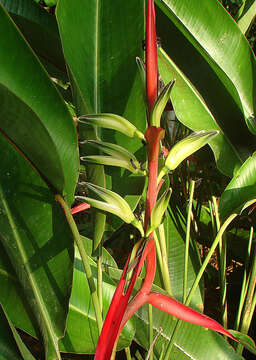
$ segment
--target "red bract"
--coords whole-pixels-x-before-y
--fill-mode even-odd
[[[153,107],[158,95],[158,78],[157,55],[157,45],[155,25],[155,19],[154,0],[148,0],[147,10],[146,27],[146,37],[145,41],[146,47],[146,84],[148,105],[148,109],[149,115],[151,114]]]
[[[71,212],[73,215],[79,212],[86,210],[90,208],[90,205],[84,202],[85,203],[82,203],[76,206],[71,209]]]

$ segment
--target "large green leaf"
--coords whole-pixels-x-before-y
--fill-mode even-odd
[[[169,18],[175,26],[187,39],[205,60],[216,75],[226,88],[226,90],[232,97],[236,104],[244,113],[246,123],[252,133],[256,134],[255,101],[255,78],[256,62],[252,51],[246,39],[236,24],[218,1],[209,1],[199,2],[195,0],[186,0],[181,2],[177,0],[156,0],[157,4],[160,8]],[[191,54],[186,56],[184,50],[181,54],[187,61],[190,55],[192,63],[198,60]],[[170,25],[167,36],[171,33],[172,27]],[[172,41],[172,48],[176,47],[176,43]],[[208,81],[208,89],[213,85]],[[221,97],[221,92],[216,95]],[[199,71],[198,76],[202,75]]]
[[[256,8],[256,4],[255,0],[245,0],[243,5],[242,8],[242,12],[243,13],[239,14],[238,24],[241,31],[245,34],[250,28],[255,18]],[[239,13],[241,12],[239,8]]]
[[[30,313],[32,313],[44,341],[46,356],[49,360],[59,358],[58,347],[58,341],[64,334],[66,317],[68,310],[68,304],[71,288],[73,260],[73,239],[62,211],[49,189],[31,166],[2,135],[0,141],[1,158],[0,179],[0,240],[14,269],[22,291],[21,297]],[[8,297],[0,300],[6,309],[6,302]],[[3,288],[7,290],[3,282]],[[11,294],[6,292],[7,297]],[[10,311],[6,310],[8,315]]]
[[[7,360],[20,360],[22,354],[22,359],[27,360],[35,360],[31,354],[22,341],[17,331],[11,322],[8,318],[3,309],[0,303],[0,330],[1,335],[0,342],[0,359]]]
[[[176,83],[173,88],[171,95],[172,102],[177,116],[180,121],[195,131],[204,130],[220,130],[220,133],[209,143],[214,152],[216,162],[219,169],[227,175],[232,176],[234,171],[240,167],[242,163],[244,148],[241,149],[241,145],[235,140],[231,142],[229,131],[225,132],[215,119],[204,100],[190,81],[174,63],[169,56],[165,53],[163,49],[160,49],[159,54],[159,70],[163,79],[166,83],[175,77]]]
[[[69,70],[75,103],[78,115],[90,113],[110,112],[125,116],[141,130],[145,129],[145,107],[141,90],[140,77],[138,73],[135,58],[142,53],[141,42],[144,36],[143,17],[144,4],[140,1],[132,0],[121,4],[116,0],[111,2],[94,0],[90,1],[77,1],[59,0],[56,13],[62,41],[63,49]],[[134,208],[143,187],[144,179],[125,176],[119,169],[107,168],[107,186],[115,191],[121,192],[122,196],[130,195],[126,199]],[[106,141],[116,143],[120,145],[126,143],[129,150],[134,153],[141,148],[141,142],[134,140],[127,141],[126,137],[107,129],[102,135],[99,127],[96,130],[88,126],[79,126],[80,139],[98,139],[102,136]],[[97,185],[106,186],[104,174],[102,166],[90,164],[87,168],[87,180]],[[98,237],[100,237],[100,228],[102,232],[105,220],[102,214],[97,214],[94,228],[99,232]],[[87,147],[81,147],[81,155],[92,155],[91,149]]]
[[[205,360],[206,358],[209,360],[242,360],[243,358],[234,351],[234,350],[222,336],[212,331],[196,325],[185,322],[183,322],[177,337],[172,351],[170,355],[170,359],[181,360]],[[162,349],[168,344],[170,337],[177,322],[177,320],[169,315],[169,316],[159,310],[154,308],[153,310],[154,332],[154,336],[157,336],[162,329],[154,347],[154,359],[159,359]],[[147,314],[148,312],[146,306],[145,306],[136,313],[137,318],[136,325],[136,334],[135,339],[139,344],[145,348],[149,348],[148,318]]]
[[[60,341],[60,350],[64,352],[89,353],[94,353],[98,336],[98,331],[93,306],[90,300],[90,293],[78,250],[76,252],[75,265],[73,279],[72,295],[70,299],[66,333],[65,337]],[[15,325],[35,337],[39,337],[34,326],[34,319],[26,302],[26,299],[6,254],[0,243],[0,276],[1,286],[0,301],[3,302],[5,309]],[[103,276],[103,310],[105,316],[115,289],[115,284],[107,274],[111,272],[111,277],[118,281],[121,273],[117,268],[114,260],[103,247],[103,266],[106,271]],[[132,340],[135,331],[132,321],[129,321],[122,333],[119,344],[119,349],[129,345]],[[92,242],[89,238],[84,238],[84,244],[89,255],[92,251]],[[94,261],[90,260],[95,281],[97,277],[97,268]]]
[[[240,212],[247,203],[254,200],[256,203],[256,151],[241,167],[237,173],[230,182],[224,191],[220,199],[219,211],[221,217],[223,221],[231,214],[236,212]]]
[[[47,12],[43,7],[38,5],[32,0],[0,0],[26,39],[37,55],[53,65],[63,73],[66,73],[65,62],[63,54],[57,25],[55,17]]]
[[[12,21],[0,3],[0,31],[6,35],[0,40],[0,65],[1,69],[0,80],[0,87],[1,105],[0,114],[1,120],[0,129],[25,155],[48,183],[54,190],[68,195],[68,201],[71,203],[78,174],[78,158],[76,134],[72,118],[67,108],[52,82]]]
[[[92,303],[90,299],[90,293],[87,280],[86,279],[79,253],[76,250],[75,268],[73,281],[73,285],[67,324],[66,334],[64,338],[61,342],[60,349],[65,352],[88,353],[94,353],[95,351],[98,338],[98,333],[95,315]],[[105,317],[117,284],[110,279],[106,273],[103,273],[103,315]],[[133,338],[135,331],[133,321],[129,321],[123,330],[120,339],[118,349],[129,346]],[[91,261],[93,275],[96,281],[97,275],[97,268],[94,262]],[[120,273],[117,269],[111,268],[111,272],[115,273],[117,277],[120,277]],[[108,259],[109,255],[104,254],[104,260]]]
[[[184,264],[185,252],[186,222],[186,214],[183,214],[179,207],[171,197],[171,204],[168,208],[168,215],[167,213],[164,223],[167,246],[168,264],[173,294],[173,295],[178,301],[182,301],[183,295]],[[188,264],[188,274],[187,295],[189,292],[195,279],[200,266],[197,250],[193,246],[191,241]],[[191,306],[198,311],[203,311],[203,294],[198,287],[193,297]],[[202,289],[203,287],[203,281],[201,281]]]

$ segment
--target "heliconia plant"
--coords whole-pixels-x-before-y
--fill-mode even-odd
[[[110,360],[114,346],[117,342],[122,328],[129,319],[143,304],[148,303],[171,315],[186,321],[215,330],[235,340],[234,336],[215,321],[199,313],[170,297],[151,290],[155,276],[156,258],[155,242],[153,233],[161,224],[170,199],[171,193],[170,188],[156,201],[161,185],[160,181],[167,171],[173,170],[187,157],[209,142],[213,137],[217,135],[219,131],[198,132],[181,141],[172,148],[166,158],[164,166],[158,176],[158,168],[159,148],[164,137],[164,131],[160,126],[160,120],[168,100],[175,81],[171,81],[158,96],[157,39],[156,41],[155,19],[154,0],[149,0],[147,4],[145,51],[146,55],[145,61],[148,126],[145,135],[147,147],[148,180],[144,220],[144,226],[145,238],[139,241],[140,246],[136,248],[139,258],[136,264],[132,269],[132,274],[126,291],[123,287],[128,273],[130,257],[127,261],[107,314],[96,349],[95,360]],[[146,262],[146,273],[142,286],[130,301],[131,294],[144,262]],[[123,216],[119,213],[123,220],[129,223]],[[108,127],[102,123],[97,125]],[[81,200],[88,200],[88,198],[81,198]],[[105,117],[105,123],[109,120]],[[100,118],[100,114],[95,117]],[[118,215],[118,212],[112,212]]]
[[[247,336],[256,305],[255,203],[256,199],[255,112],[255,86],[256,60],[244,34],[254,20],[255,1],[244,1],[234,22],[219,1],[178,0],[80,1],[58,0],[0,0],[0,68],[0,288],[0,357],[13,360],[58,359],[70,357],[61,353],[83,354],[82,358],[109,359],[125,355],[127,359],[163,360],[182,359],[209,360],[242,360],[243,347],[256,354],[255,342]],[[244,265],[239,302],[231,304],[237,311],[234,322],[229,312],[227,274],[229,256]],[[219,298],[212,299],[219,309],[215,320],[207,316],[213,314],[204,295],[209,285],[218,283]],[[27,346],[33,336],[37,345],[32,354]],[[243,211],[243,226],[237,231],[239,215]],[[232,238],[239,239],[238,255]],[[229,185],[223,173],[231,178]]]

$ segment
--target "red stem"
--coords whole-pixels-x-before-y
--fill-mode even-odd
[[[146,27],[146,81],[147,95],[149,115],[151,114],[153,107],[158,95],[158,79],[157,56],[157,43],[155,25],[155,19],[154,0],[148,0],[147,8]]]

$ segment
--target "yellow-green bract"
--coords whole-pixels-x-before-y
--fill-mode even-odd
[[[152,211],[150,219],[150,224],[148,228],[146,234],[146,238],[152,232],[157,229],[162,222],[163,220],[163,216],[168,206],[172,190],[169,187],[162,195],[158,200],[155,205]]]
[[[133,173],[140,173],[145,175],[145,171],[141,170],[141,166],[140,164],[134,155],[124,148],[118,145],[110,143],[91,140],[83,142],[93,146],[110,156],[98,155],[92,155],[81,157],[81,160],[93,163],[96,163],[106,165],[122,167],[127,169]]]
[[[123,117],[121,116],[109,113],[101,113],[103,114],[84,115],[79,117],[78,120],[81,123],[83,123],[101,127],[116,130],[130,137],[136,137],[142,140],[145,140],[143,133],[136,128],[133,124]]]
[[[180,141],[176,144],[173,147],[170,151],[166,159],[164,167],[161,170],[158,177],[158,183],[164,175],[169,171],[175,170],[180,163],[189,156],[198,150],[205,145],[216,136],[220,132],[217,130],[207,131],[201,130],[203,131],[194,132],[184,139]]]
[[[142,236],[144,236],[144,232],[143,227],[140,221],[136,219],[129,205],[121,196],[114,192],[110,190],[97,185],[86,182],[80,184],[85,185],[87,189],[88,189],[95,193],[99,197],[105,201],[102,201],[84,196],[76,196],[76,199],[81,200],[100,210],[104,211],[109,212],[121,218],[125,223],[130,223],[139,230]]]
[[[162,91],[158,97],[153,108],[151,116],[151,120],[150,122],[152,126],[160,127],[160,123],[162,114],[170,97],[170,94],[174,84],[175,84],[175,80],[173,80],[167,84]]]

